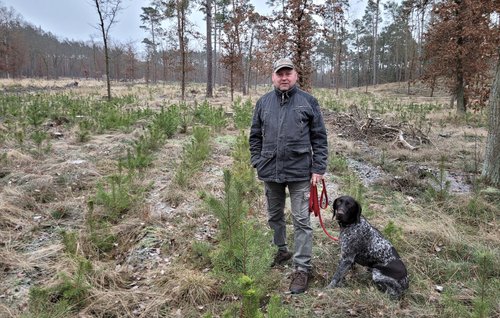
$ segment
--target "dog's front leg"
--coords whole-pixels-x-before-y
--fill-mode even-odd
[[[330,283],[327,287],[328,288],[333,288],[338,287],[343,278],[349,269],[350,269],[354,262],[354,256],[352,257],[346,257],[341,259],[339,263],[338,267]]]

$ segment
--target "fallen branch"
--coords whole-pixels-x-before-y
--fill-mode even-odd
[[[398,138],[398,142],[404,147],[413,151],[418,149],[418,147],[413,146],[408,143],[404,138],[403,131],[400,130],[399,133]]]
[[[368,117],[365,123],[362,124],[359,128],[360,131],[364,131],[366,129],[370,128],[373,121],[374,120],[370,117]]]

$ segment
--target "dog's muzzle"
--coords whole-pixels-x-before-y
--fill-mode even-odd
[[[344,210],[340,209],[337,210],[336,209],[333,215],[334,220],[335,218],[339,220],[341,218],[345,216],[346,212]]]

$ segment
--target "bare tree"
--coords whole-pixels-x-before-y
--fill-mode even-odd
[[[114,79],[120,79],[122,76],[122,72],[121,67],[123,64],[123,60],[122,62],[125,52],[125,45],[117,43],[116,42],[111,49],[110,54],[112,57],[112,64],[113,68],[110,72],[114,74]]]
[[[136,53],[132,43],[127,43],[126,45],[125,60],[126,65],[125,72],[125,77],[127,80],[131,80],[135,79],[137,70],[136,61],[137,63]]]
[[[207,67],[207,75],[206,98],[213,97],[213,54],[212,49],[213,51],[212,44],[212,0],[206,0],[205,4],[206,16],[206,37]]]
[[[22,53],[25,51],[25,44],[22,36],[20,33],[20,18],[14,10],[5,8],[0,6],[0,74],[4,71],[7,77],[14,76],[18,76],[21,68],[25,61],[25,54]]]
[[[323,28],[322,28],[324,40],[324,50],[327,56],[330,67],[330,72],[333,74],[332,81],[336,90],[336,94],[338,94],[340,83],[340,77],[344,46],[344,41],[346,41],[347,35],[346,28],[347,20],[344,13],[349,6],[348,1],[344,0],[326,0],[320,13],[323,19]]]
[[[372,61],[373,65],[372,70],[373,68],[373,74],[372,84],[375,85],[377,84],[377,40],[378,34],[379,12],[379,4],[380,0],[370,0],[369,3],[369,8],[370,6],[374,10],[374,14],[372,23],[373,23],[372,33],[373,39],[373,45],[372,52],[373,56]]]
[[[109,64],[109,50],[108,46],[109,40],[109,31],[113,24],[117,22],[116,18],[118,13],[121,9],[121,4],[122,0],[94,0],[94,5],[97,11],[99,18],[99,22],[98,24],[100,32],[101,32],[104,46],[105,62],[105,67],[107,90],[107,99],[111,101],[110,69]]]
[[[496,73],[491,90],[489,102],[489,128],[486,143],[485,156],[483,165],[482,176],[486,178],[491,183],[496,186],[500,186],[500,107],[500,46],[498,49],[498,56],[496,68]]]
[[[222,56],[221,61],[229,72],[230,82],[231,100],[233,100],[235,87],[239,84],[242,92],[246,96],[248,87],[248,73],[245,73],[245,63],[251,60],[250,56],[253,42],[252,21],[251,17],[254,15],[254,8],[248,0],[232,0],[230,4],[228,14],[224,22],[222,46],[224,52]]]
[[[148,59],[152,66],[153,82],[156,83],[157,79],[157,41],[158,35],[163,31],[161,27],[161,23],[164,17],[160,14],[157,3],[152,7],[143,7],[141,8],[143,12],[140,16],[141,20],[144,24],[144,25],[139,26],[143,29],[148,31],[151,38],[145,38],[143,41],[146,45],[148,49]]]
[[[177,23],[177,34],[181,67],[180,71],[181,81],[181,99],[185,100],[186,79],[188,68],[188,39],[187,37],[189,33],[188,27],[189,27],[188,15],[190,11],[190,0],[169,0],[165,1],[158,1],[163,6],[166,19],[175,19]]]

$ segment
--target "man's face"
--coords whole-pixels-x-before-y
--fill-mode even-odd
[[[297,72],[293,69],[287,68],[283,68],[272,74],[272,81],[274,86],[278,89],[282,91],[286,91],[293,87],[297,81]]]

